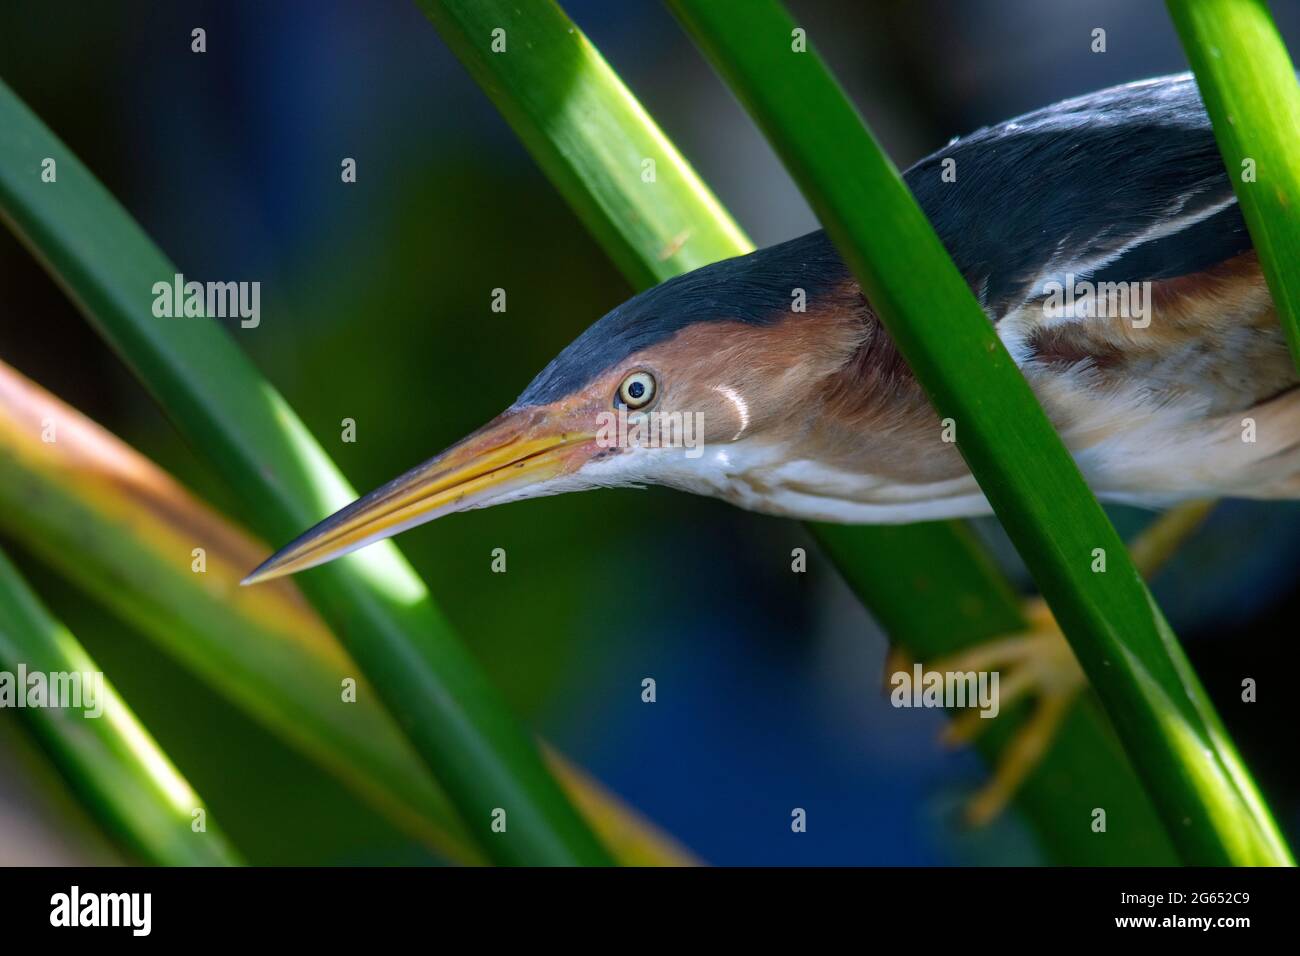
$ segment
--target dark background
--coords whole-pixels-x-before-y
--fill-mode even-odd
[[[404,2],[19,2],[0,5],[0,76],[65,140],[190,278],[262,282],[262,326],[233,332],[358,488],[370,489],[499,413],[559,347],[631,292],[415,6]],[[585,493],[461,515],[406,533],[400,542],[462,635],[527,721],[705,859],[717,863],[1030,863],[1040,856],[1014,814],[979,832],[960,827],[956,811],[986,773],[972,754],[940,748],[941,714],[891,708],[880,689],[884,638],[815,551],[806,576],[789,573],[790,548],[810,545],[797,525],[664,490]],[[1187,68],[1161,0],[901,0],[790,5],[900,166],[981,125],[1104,86]],[[421,850],[77,592],[0,539],[89,649],[253,863],[421,863]],[[1155,584],[1160,599],[1285,830],[1300,838],[1300,777],[1286,683],[1300,662],[1294,635],[1300,509],[1292,505],[1225,503]],[[759,245],[813,230],[816,222],[770,150],[661,5],[650,0],[572,0],[564,5]],[[233,503],[31,257],[7,232],[0,233],[0,357],[108,427],[228,512]],[[10,713],[0,711],[0,863],[115,860]],[[1273,13],[1295,49],[1300,9],[1278,3]],[[994,522],[980,526],[1018,575],[1020,571]],[[510,574],[487,573],[493,547],[508,549]],[[1242,677],[1260,681],[1260,703],[1239,702]],[[490,289],[508,289],[509,313],[489,312]],[[809,832],[790,833],[792,806],[808,808]],[[339,161],[358,158],[358,183],[340,184]],[[1150,516],[1116,508],[1122,530],[1139,528]],[[657,678],[658,704],[640,703],[642,677]],[[339,442],[341,418],[358,421],[357,444]],[[190,53],[192,27],[207,29],[208,53]],[[1090,52],[1092,28],[1107,29],[1107,53]]]

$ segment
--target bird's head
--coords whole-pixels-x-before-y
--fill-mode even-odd
[[[700,494],[724,494],[741,445],[748,463],[778,453],[817,428],[816,418],[844,385],[837,377],[851,362],[866,338],[865,307],[857,287],[824,235],[816,233],[759,252],[708,266],[658,285],[612,310],[566,347],[501,415],[446,450],[334,514],[275,554],[244,580],[251,583],[306,569],[447,514],[518,500],[599,487],[663,484]]]

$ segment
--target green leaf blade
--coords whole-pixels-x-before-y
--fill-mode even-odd
[[[416,0],[418,4],[622,272],[638,287],[645,287],[716,260],[749,252],[753,248],[739,227],[586,38],[555,3],[546,0],[525,4],[495,0]]]
[[[1168,8],[1188,56],[1237,197],[1294,358],[1300,369],[1300,205],[1300,90],[1293,62],[1263,0],[1167,0]]]

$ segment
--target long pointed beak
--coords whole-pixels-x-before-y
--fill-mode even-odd
[[[546,408],[511,410],[445,451],[335,513],[271,556],[240,583],[249,585],[313,567],[443,515],[530,496],[549,480],[574,472],[595,450],[593,433],[558,430]]]

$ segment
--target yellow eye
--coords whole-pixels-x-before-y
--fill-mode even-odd
[[[650,373],[643,371],[637,371],[626,376],[619,387],[618,394],[618,402],[631,409],[638,409],[647,405],[653,400],[656,389],[655,379]]]

